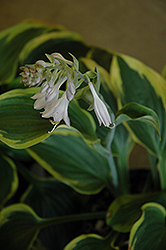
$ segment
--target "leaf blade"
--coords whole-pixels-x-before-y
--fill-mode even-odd
[[[34,37],[50,30],[54,28],[49,26],[38,22],[27,20],[25,21],[20,23],[12,27],[1,32],[0,33],[0,54],[1,58],[0,67],[0,77],[1,81],[5,81],[9,82],[9,81],[13,80],[17,70],[19,54],[26,43],[26,42],[30,40]]]
[[[0,162],[1,160],[0,173],[0,181],[1,185],[0,196],[0,207],[2,207],[15,193],[18,187],[18,179],[16,167],[13,161],[9,158],[5,156],[1,156]]]
[[[87,144],[81,135],[76,129],[70,128],[70,129],[63,125],[60,125],[56,130],[48,139],[41,143],[28,149],[27,150],[30,155],[50,173],[58,180],[68,184],[73,187],[76,191],[87,194],[92,193],[96,193],[100,191],[107,183],[110,174],[108,165],[106,159],[104,158]]]
[[[148,203],[142,206],[142,215],[138,221],[136,222],[132,228],[129,241],[129,248],[133,250],[137,250],[141,248],[142,250],[149,249],[156,250],[154,249],[159,249],[164,250],[165,248],[166,240],[165,235],[166,237],[165,230],[166,229],[165,222],[165,216],[166,214],[165,209],[162,205],[155,203]]]
[[[144,122],[147,124],[148,124],[154,128],[159,136],[160,138],[160,124],[158,116],[153,110],[137,103],[132,102],[127,104],[124,107],[118,111],[116,115],[117,123],[123,123],[123,122],[132,120],[136,121],[136,120]]]
[[[7,249],[9,250],[16,249],[20,250],[25,249],[29,250],[31,247],[39,232],[40,226],[40,219],[29,206],[22,204],[15,204],[3,209],[0,214],[0,244],[2,248],[3,249]]]
[[[49,136],[48,131],[50,131],[52,127],[48,120],[44,119],[40,117],[39,111],[34,110],[33,105],[33,101],[30,97],[37,92],[37,88],[32,88],[30,89],[18,89],[9,91],[5,93],[0,96],[0,137],[1,141],[11,147],[16,148],[26,148],[39,142]]]

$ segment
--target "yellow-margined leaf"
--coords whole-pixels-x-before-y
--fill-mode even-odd
[[[0,181],[1,185],[0,192],[0,207],[2,206],[13,196],[16,191],[18,187],[18,178],[15,164],[13,162],[10,158],[1,155],[0,162]]]
[[[20,250],[27,250],[31,249],[31,247],[39,232],[40,228],[40,219],[30,207],[26,205],[22,204],[15,204],[3,209],[0,213],[0,248],[4,250],[11,250],[15,249]]]
[[[111,243],[110,243],[100,236],[95,234],[90,234],[86,235],[82,235],[76,238],[69,243],[64,249],[65,250],[80,250],[84,249],[89,250],[116,250],[116,249],[118,250],[118,248],[111,247]]]
[[[0,64],[0,81],[10,81],[14,78],[17,71],[19,56],[20,53],[25,44],[30,40],[35,37],[46,32],[53,30],[57,29],[56,28],[55,26],[48,26],[48,24],[45,24],[38,22],[30,20],[27,20],[5,30],[0,32],[0,59],[1,57]]]
[[[154,250],[160,249],[158,250],[165,250],[166,242],[166,226],[165,222],[166,216],[166,212],[165,208],[161,205],[156,203],[146,203],[146,204],[142,206],[142,215],[138,221],[134,224],[131,230],[129,242],[129,249],[134,250],[145,250],[149,249]]]
[[[0,98],[0,140],[11,147],[16,148],[26,148],[35,144],[46,138],[51,134],[47,133],[52,129],[52,125],[50,123],[48,119],[42,119],[39,111],[34,110],[33,105],[34,101],[30,97],[34,95],[40,89],[36,88],[29,89],[20,89],[12,90],[1,95]]]
[[[61,125],[55,131],[50,137],[46,140],[42,142],[37,145],[27,149],[28,153],[43,167],[56,178],[61,181],[67,183],[80,193],[90,194],[99,192],[104,186],[110,185],[111,175],[108,164],[107,160],[90,146],[86,142],[81,135],[76,129]]]

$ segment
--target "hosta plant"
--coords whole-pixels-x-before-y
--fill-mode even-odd
[[[85,249],[89,250],[140,249],[164,250],[166,242],[166,227],[165,223],[166,211],[166,85],[164,69],[162,75],[134,58],[110,50],[87,45],[79,35],[59,26],[45,24],[36,21],[28,20],[0,32],[0,154],[0,249],[7,250],[55,250],[76,250]],[[129,165],[129,160],[136,143],[140,144],[144,149],[149,157],[149,170],[143,169],[144,179],[137,170],[134,178]],[[140,155],[135,159],[135,166]]]

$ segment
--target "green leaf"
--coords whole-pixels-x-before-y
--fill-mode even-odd
[[[129,249],[134,250],[145,250],[149,249],[154,250],[160,249],[161,250],[165,250],[166,242],[166,223],[165,225],[166,213],[165,209],[162,205],[155,203],[148,203],[142,206],[142,215],[140,219],[133,225],[130,235],[129,244]]]
[[[61,31],[52,32],[43,34],[30,40],[26,44],[20,54],[19,60],[21,65],[30,64],[28,63],[33,63],[40,59],[45,60],[45,54],[52,54],[50,53],[56,52],[60,53],[66,58],[70,60],[71,60],[71,57],[69,53],[71,53],[76,57],[78,58],[85,55],[89,49],[89,47],[83,42],[81,36],[76,33],[70,31],[64,30],[59,30]]]
[[[166,175],[166,147],[165,150],[159,159],[157,166],[157,168],[159,172],[160,179],[162,190],[166,191],[166,177],[165,179]]]
[[[134,58],[124,55],[120,54],[120,55],[117,54],[113,59],[111,66],[111,87],[115,90],[115,95],[120,97],[123,105],[129,102],[137,102],[148,107],[153,109],[158,113],[157,111],[160,105],[159,101],[160,97],[166,110],[166,97],[165,99],[166,91],[166,80],[158,73],[138,60]]]
[[[165,65],[162,71],[162,75],[164,79],[165,78],[166,80],[166,65]]]
[[[63,215],[76,214],[81,210],[79,202],[75,192],[69,187],[59,182],[54,179],[45,179],[33,178],[32,182],[26,191],[23,195],[21,202],[25,203],[34,209],[34,210],[40,217],[45,218],[54,217]],[[39,237],[44,246],[49,249],[62,249],[70,240],[76,236],[76,233],[79,229],[77,223],[65,223],[65,225],[58,225],[46,228],[45,228],[40,232]]]
[[[77,101],[78,100],[72,100],[69,106],[69,117],[71,120],[71,126],[75,127],[77,129],[82,133],[84,137],[91,140],[95,140],[97,139],[96,132],[96,125],[94,120],[91,114],[87,111],[81,108]]]
[[[1,57],[0,64],[0,81],[11,81],[15,76],[17,71],[19,55],[22,49],[27,42],[33,38],[43,33],[48,32],[54,28],[45,24],[33,21],[25,21],[23,22],[18,24],[10,28],[0,32],[0,59]]]
[[[88,52],[87,57],[92,59],[98,64],[108,71],[109,73],[110,69],[110,66],[112,61],[113,55],[114,53],[111,51],[106,49],[95,47],[97,48],[93,48]]]
[[[111,144],[111,150],[116,162],[118,175],[119,179],[119,189],[121,194],[125,194],[129,192],[129,157],[134,145],[133,141],[129,133],[125,127],[121,124],[117,126],[115,126],[115,132],[113,140]]]
[[[126,121],[140,121],[150,125],[151,126],[155,129],[159,136],[160,138],[160,125],[158,115],[151,109],[137,103],[132,102],[127,104],[121,109],[117,112],[116,116],[116,120],[118,124],[122,123]]]
[[[39,232],[40,226],[40,219],[29,206],[22,204],[15,204],[3,209],[0,213],[0,245],[1,249],[6,250],[11,250],[15,249],[20,250],[30,250],[33,243],[37,236]]]
[[[157,192],[159,193],[140,194],[136,195],[124,195],[115,199],[115,200],[111,205],[108,210],[107,215],[107,224],[111,226],[114,230],[121,232],[129,232],[134,223],[138,220],[141,215],[141,206],[147,202],[155,202],[159,203],[165,207],[166,207],[166,193],[162,192],[161,193]]]
[[[99,192],[102,188],[109,184],[110,173],[108,165],[107,160],[89,146],[78,131],[72,128],[69,129],[67,126],[60,125],[55,131],[48,139],[42,142],[37,145],[27,149],[30,155],[43,167],[57,179],[66,183],[67,183],[79,192],[86,194],[90,194]]]
[[[1,161],[0,168],[0,181],[1,185],[0,194],[0,208],[14,195],[18,187],[18,178],[15,164],[13,162],[10,158],[0,155],[0,163]]]
[[[100,79],[102,83],[103,81],[108,83],[110,79],[109,78],[109,73],[104,69],[106,68],[101,67],[100,64],[99,64],[95,61],[89,58],[85,57],[86,58],[81,58],[80,60],[81,64],[81,68],[83,68],[85,72],[85,68],[87,72],[89,69],[90,71],[95,72],[97,67],[97,72],[96,72],[97,74],[100,73],[101,79]],[[96,74],[95,75],[96,77]]]
[[[7,91],[10,90],[19,88],[23,88],[24,90],[25,86],[21,83],[20,82],[22,77],[20,76],[18,76],[18,77],[11,81],[6,85],[7,89]],[[5,92],[4,90],[3,92]]]
[[[26,162],[32,162],[32,159],[29,155],[25,149],[19,149],[19,150],[15,148],[12,148],[3,143],[2,145],[1,143],[0,150],[2,150],[3,153],[11,158],[12,158],[12,159],[15,163],[15,161],[19,162],[17,161]]]
[[[91,250],[113,250],[117,249],[118,250],[118,248],[115,248],[111,247],[109,243],[103,238],[98,235],[94,234],[89,234],[87,235],[82,235],[76,238],[69,243],[64,249],[65,250],[84,250],[82,249]]]
[[[78,72],[79,69],[79,63],[75,56],[70,53],[69,54],[72,58],[73,59],[74,67]]]
[[[0,245],[3,250],[11,250],[15,249],[20,250],[30,250],[39,233],[40,230],[46,227],[57,224],[61,223],[78,221],[86,219],[94,219],[103,217],[103,213],[80,214],[63,216],[48,218],[43,219],[37,216],[35,212],[27,205],[21,203],[19,204],[15,204],[3,209],[0,214]]]
[[[160,141],[154,129],[150,125],[143,123],[137,122],[137,123],[128,121],[129,129],[133,132],[134,137],[133,137],[136,142],[142,144],[155,155],[160,156],[165,148],[166,142],[165,124],[166,120],[165,110],[166,106],[166,80],[160,75],[156,72],[137,60],[123,55],[114,56],[114,58],[111,67],[111,85],[115,95],[118,99],[119,108],[131,102],[135,102],[148,108],[152,109],[158,115],[160,124],[160,133],[161,139]]]
[[[11,147],[20,149],[29,147],[37,143],[46,138],[51,134],[47,133],[52,130],[52,126],[48,119],[41,118],[40,111],[35,111],[33,107],[34,101],[30,98],[39,91],[39,88],[32,88],[28,89],[18,89],[9,91],[5,93],[0,96],[0,111],[1,115],[0,120],[0,139],[6,144]],[[80,108],[76,100],[74,100],[70,103],[69,110],[69,116],[71,119],[71,124],[79,130],[88,139],[92,140],[96,139],[96,132],[95,134],[96,127],[93,118],[90,113]]]
[[[52,125],[50,123],[48,119],[42,119],[39,111],[34,110],[33,105],[34,101],[30,97],[34,95],[38,90],[38,88],[32,88],[30,89],[20,89],[12,90],[1,95],[0,98],[0,137],[1,141],[11,147],[16,148],[26,148],[35,144],[46,138],[51,134],[47,133],[52,129]]]

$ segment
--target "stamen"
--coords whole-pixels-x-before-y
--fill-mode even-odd
[[[116,124],[115,123],[111,123],[109,127],[107,127],[111,129],[115,128]]]
[[[52,125],[54,125],[54,126],[51,131],[48,131],[48,133],[52,133],[56,128],[58,126],[59,122],[54,122],[54,121],[50,119],[51,120],[49,120]]]

